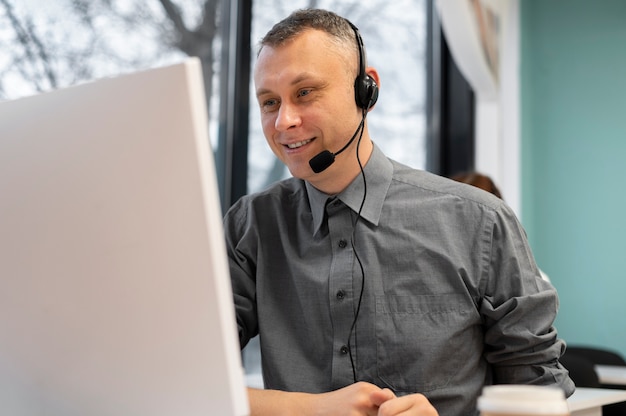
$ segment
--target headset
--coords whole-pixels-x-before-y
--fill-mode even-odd
[[[366,73],[366,54],[362,38],[357,27],[348,20],[345,19],[354,32],[358,50],[359,58],[359,71],[354,83],[355,99],[357,106],[362,109],[362,120],[350,140],[338,151],[334,153],[326,149],[321,152],[309,160],[309,164],[312,170],[316,173],[320,173],[329,167],[335,161],[335,156],[347,149],[350,144],[354,141],[358,134],[363,132],[364,124],[367,113],[371,107],[375,104],[378,98],[379,90],[378,86],[375,80]]]

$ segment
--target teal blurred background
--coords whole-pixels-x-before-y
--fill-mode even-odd
[[[539,266],[548,274],[560,295],[561,305],[556,325],[560,335],[567,343],[607,347],[626,355],[626,15],[626,0],[570,1],[521,0],[521,69],[522,221],[526,229]]]

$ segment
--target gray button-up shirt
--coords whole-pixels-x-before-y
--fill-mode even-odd
[[[501,200],[484,191],[396,163],[386,158],[376,146],[365,168],[365,186],[361,175],[339,196],[325,195],[304,181],[292,178],[280,182],[263,192],[244,197],[229,210],[224,221],[241,346],[259,333],[265,387],[289,391],[325,392],[351,384],[357,379],[390,388],[398,395],[417,392],[425,394],[442,415],[474,415],[482,385],[496,383],[558,384],[569,396],[575,387],[558,361],[564,347],[552,325],[559,305],[555,289],[541,278],[522,228],[513,213]],[[355,220],[365,194],[361,218]]]

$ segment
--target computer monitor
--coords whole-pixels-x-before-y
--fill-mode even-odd
[[[222,218],[208,133],[206,107],[200,61],[193,58],[179,64],[103,80],[0,104],[0,413],[14,416],[195,415],[249,415],[222,226]]]

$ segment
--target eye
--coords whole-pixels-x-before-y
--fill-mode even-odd
[[[310,89],[302,89],[298,91],[298,97],[304,97],[310,94],[313,91]]]
[[[271,111],[277,107],[279,103],[280,102],[276,99],[266,99],[261,102],[261,108],[265,111]]]

